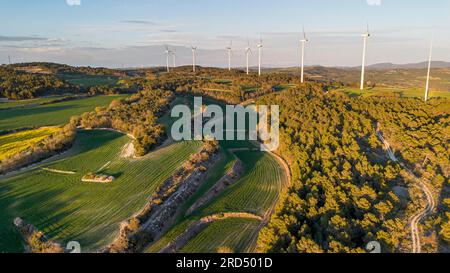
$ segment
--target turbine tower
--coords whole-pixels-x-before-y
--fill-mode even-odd
[[[168,72],[170,72],[169,60],[171,53],[171,52],[168,47],[169,46],[165,46],[166,62],[167,73]]]
[[[196,70],[196,55],[197,47],[191,46],[192,51],[193,67],[193,71],[195,74]]]
[[[230,72],[231,70],[231,65],[232,49],[232,40],[230,43],[230,46],[226,47],[226,49],[228,53],[228,68]]]
[[[362,35],[364,41],[363,50],[362,66],[361,75],[361,80],[360,89],[363,90],[364,90],[364,84],[365,78],[364,80],[365,74],[366,59],[367,43],[368,39],[371,35],[369,31],[369,26],[367,26],[367,31],[363,34]]]
[[[432,61],[433,47],[433,39],[432,37],[430,48],[429,57],[428,66],[427,79],[426,83],[425,98],[425,102],[429,101],[428,100],[429,94],[429,89],[430,77]]]
[[[176,68],[176,57],[177,59],[176,53],[176,49],[172,51],[171,50],[171,54],[173,59],[173,68]]]
[[[258,75],[261,76],[261,67],[262,59],[261,61],[262,56],[262,52],[263,44],[262,38],[261,36],[260,41],[257,46],[258,48]]]
[[[301,44],[301,83],[304,83],[304,67],[305,51],[305,47],[306,45],[309,41],[306,36],[305,30],[303,28],[303,38],[304,39],[300,40]]]
[[[249,75],[249,57],[251,53],[252,55],[252,51],[250,46],[250,42],[248,40],[248,44],[245,50],[246,58],[246,74]]]

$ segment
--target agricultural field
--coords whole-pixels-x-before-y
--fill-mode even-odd
[[[12,225],[14,217],[22,217],[41,230],[51,239],[63,244],[74,240],[80,242],[83,252],[95,251],[109,243],[118,232],[120,223],[142,208],[158,185],[162,183],[193,154],[197,152],[201,145],[197,142],[180,142],[160,149],[140,159],[121,158],[123,147],[131,140],[126,136],[112,131],[80,131],[73,148],[66,153],[64,158],[51,163],[40,164],[25,172],[13,177],[0,177],[0,247],[0,252],[23,252],[20,236]],[[111,175],[116,178],[112,183],[106,184],[85,183],[80,180],[87,173],[100,171],[106,175]]]
[[[67,123],[72,116],[80,115],[86,112],[93,111],[98,106],[107,106],[115,99],[120,99],[125,98],[129,95],[117,95],[113,96],[98,96],[74,100],[52,104],[38,106],[21,109],[13,109],[0,111],[0,130],[8,130],[20,128],[50,126],[61,125]]]
[[[51,96],[49,97],[45,97],[27,100],[17,100],[19,101],[12,100],[8,100],[0,99],[0,110],[5,109],[18,107],[22,107],[36,105],[47,103],[60,99],[62,99],[66,96]]]
[[[66,74],[62,75],[57,75],[61,78],[69,82],[69,83],[85,87],[88,87],[104,85],[116,85],[118,81],[117,77],[110,76],[94,75],[75,75]]]
[[[259,228],[261,224],[259,221],[250,219],[231,218],[212,223],[205,229],[186,244],[180,251],[182,253],[245,253],[251,252],[257,238]]]
[[[345,88],[337,90],[343,92],[352,96],[360,96],[367,97],[380,95],[387,96],[391,95],[395,96],[406,97],[413,97],[424,98],[425,89],[411,88],[404,88],[376,87],[374,88],[369,88],[363,91],[358,88]],[[429,95],[430,98],[437,97],[443,97],[450,98],[450,91],[440,91],[431,89]]]
[[[27,149],[32,145],[41,141],[42,140],[58,131],[59,129],[55,127],[51,128],[41,128],[33,130],[28,130],[10,134],[0,136],[0,162],[4,159],[10,157]]]

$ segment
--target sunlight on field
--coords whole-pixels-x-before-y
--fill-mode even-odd
[[[54,133],[60,129],[56,128],[42,128],[34,130],[29,130],[11,134],[3,135],[5,136],[0,136],[0,161],[4,159],[12,156],[25,150],[34,144],[39,142]]]
[[[424,98],[424,89],[417,89],[419,88],[412,89],[394,88],[376,87],[374,88],[369,88],[362,91],[358,88],[345,88],[337,90],[348,94],[351,96],[361,96],[365,97],[376,96],[387,96],[392,95],[390,96],[411,97],[415,97]],[[430,98],[435,97],[443,97],[450,98],[450,92],[446,91],[442,91],[430,90]]]

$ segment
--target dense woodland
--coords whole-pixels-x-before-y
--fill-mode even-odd
[[[83,128],[110,128],[131,134],[135,139],[133,143],[134,145],[136,156],[142,156],[146,154],[152,149],[162,142],[166,137],[165,127],[157,122],[158,118],[167,111],[171,101],[174,97],[172,92],[168,91],[154,90],[144,90],[134,95],[130,98],[125,100],[116,100],[111,103],[109,107],[105,108],[98,107],[94,112],[86,113],[81,116],[79,123]]]
[[[71,93],[79,93],[79,88],[53,75],[47,74],[33,74],[14,70],[10,68],[0,67],[0,97],[5,97],[9,99],[16,100],[30,99],[46,95],[53,95]]]

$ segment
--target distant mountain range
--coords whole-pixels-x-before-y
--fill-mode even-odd
[[[427,68],[428,66],[428,62],[422,62],[418,63],[402,64],[382,63],[367,66],[370,69],[420,69]],[[433,61],[432,63],[432,67],[435,68],[450,68],[450,62],[438,61]]]

